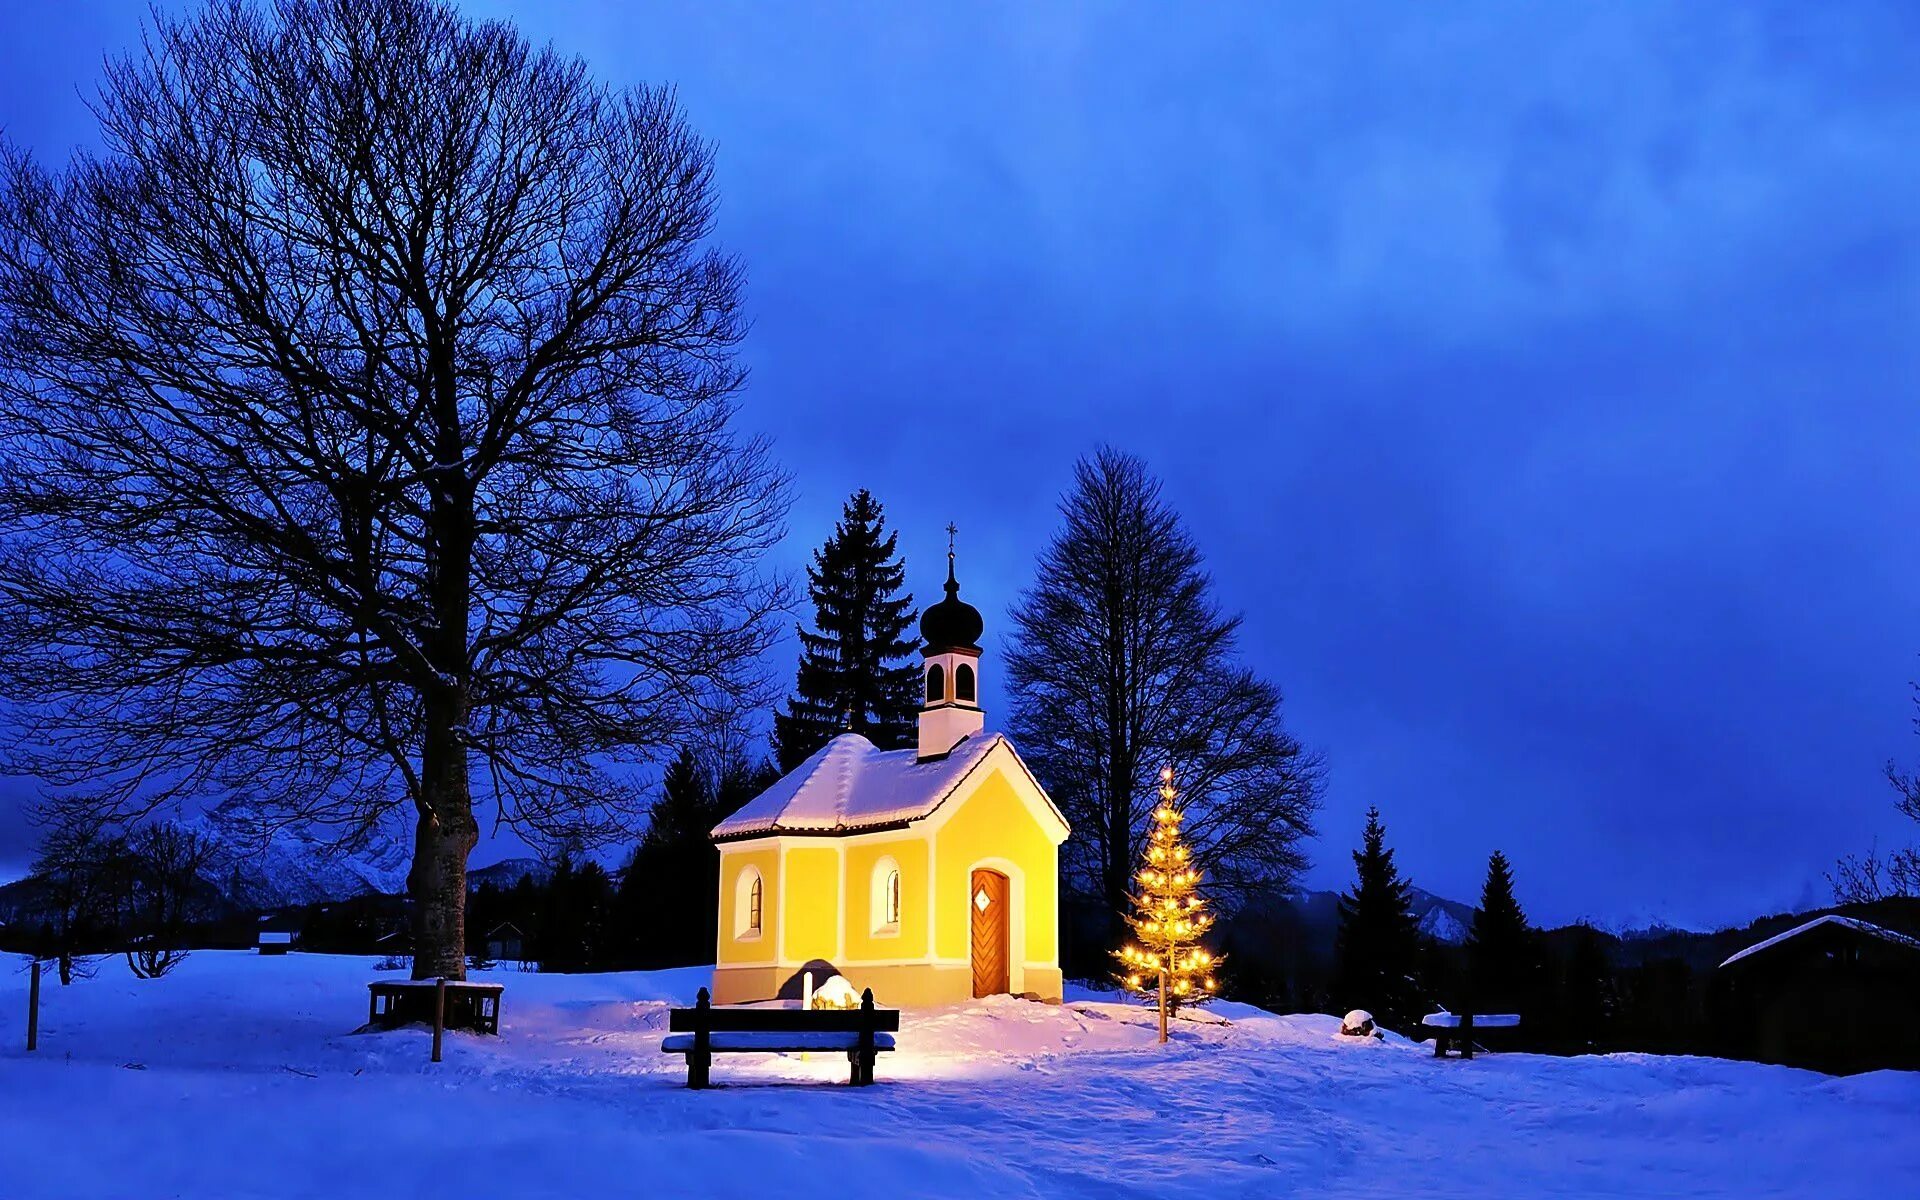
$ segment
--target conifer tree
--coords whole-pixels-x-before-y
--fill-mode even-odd
[[[576,866],[571,848],[562,848],[554,861],[549,877],[541,888],[542,898],[536,935],[536,956],[542,971],[554,972],[579,970],[584,956],[583,917],[577,907]]]
[[[1557,1021],[1565,1049],[1587,1052],[1606,1049],[1611,1023],[1617,1008],[1613,969],[1601,936],[1590,924],[1583,922],[1573,926],[1572,939],[1561,967]]]
[[[1467,942],[1471,987],[1470,1001],[1478,1011],[1514,1012],[1529,1006],[1529,986],[1534,972],[1534,935],[1514,894],[1511,867],[1503,853],[1496,850],[1490,857],[1486,879]]]
[[[1353,854],[1357,875],[1354,890],[1340,899],[1336,954],[1335,996],[1338,1008],[1364,1008],[1383,1024],[1404,1024],[1416,1017],[1420,991],[1413,977],[1419,951],[1418,924],[1411,907],[1411,885],[1399,876],[1391,851],[1384,844],[1384,827],[1377,808],[1369,808],[1362,848]]]
[[[754,764],[739,754],[727,754],[717,772],[694,750],[682,749],[663,777],[659,794],[650,807],[648,830],[623,869],[615,903],[623,961],[645,968],[691,965],[711,961],[716,941],[718,914],[719,855],[709,836],[713,827],[774,781],[775,774],[767,763]]]
[[[1144,854],[1145,863],[1135,876],[1138,886],[1132,897],[1133,913],[1126,918],[1137,940],[1116,953],[1123,969],[1119,980],[1128,991],[1155,997],[1159,1018],[1159,1042],[1166,1043],[1168,1018],[1180,1005],[1203,1002],[1216,991],[1213,969],[1221,962],[1199,943],[1214,922],[1199,891],[1203,873],[1191,862],[1191,851],[1180,835],[1181,812],[1176,805],[1177,795],[1171,767],[1162,770],[1159,803],[1153,813],[1154,827]]]
[[[897,534],[886,530],[882,506],[863,488],[847,501],[833,535],[815,553],[808,571],[810,597],[815,609],[814,630],[800,630],[802,652],[793,697],[775,718],[774,743],[781,772],[790,770],[840,732],[858,732],[884,750],[912,744],[919,704],[919,670],[908,658],[914,652],[912,596],[900,592],[905,578],[904,564],[896,555]]]

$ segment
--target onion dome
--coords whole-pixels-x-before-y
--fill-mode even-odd
[[[978,643],[984,628],[983,620],[978,610],[958,598],[959,586],[955,576],[953,551],[950,543],[948,558],[949,573],[945,586],[945,598],[924,610],[920,623],[921,637],[930,651],[945,649],[979,649]]]

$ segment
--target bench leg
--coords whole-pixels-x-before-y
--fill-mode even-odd
[[[1445,1033],[1435,1033],[1435,1058],[1444,1058],[1446,1054],[1447,1044],[1447,1038]]]
[[[700,1055],[689,1053],[686,1057],[688,1068],[688,1079],[687,1086],[691,1089],[704,1089],[710,1087],[710,1055]]]
[[[872,1053],[864,1054],[858,1050],[853,1050],[849,1052],[850,1072],[849,1082],[851,1086],[868,1086],[874,1082],[874,1066],[876,1055]]]

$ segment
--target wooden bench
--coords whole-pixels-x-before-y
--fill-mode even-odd
[[[376,1028],[390,1029],[417,1022],[433,1025],[438,979],[381,981],[369,983],[370,996],[368,1024]],[[498,1035],[500,1007],[504,984],[449,980],[446,984],[444,1027],[448,1029],[466,1029],[483,1034]]]
[[[894,1034],[899,1028],[899,1011],[875,1009],[871,988],[865,991],[859,1009],[714,1008],[707,989],[701,988],[694,1008],[669,1011],[669,1036],[662,1041],[661,1051],[686,1056],[688,1088],[709,1088],[712,1055],[720,1053],[846,1052],[851,1066],[850,1086],[872,1085],[876,1054],[895,1050]]]
[[[1474,1034],[1492,1029],[1512,1029],[1520,1026],[1519,1014],[1456,1014],[1441,1012],[1428,1015],[1421,1019],[1421,1038],[1431,1033],[1435,1042],[1435,1057],[1445,1057],[1450,1047],[1457,1049],[1463,1059],[1472,1059],[1474,1055]]]

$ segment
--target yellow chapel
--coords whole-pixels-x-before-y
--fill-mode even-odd
[[[886,1005],[936,1005],[999,993],[1022,994],[1057,1003],[1063,994],[1058,945],[1058,848],[1070,832],[1067,824],[1004,734],[986,734],[980,696],[981,616],[960,598],[950,549],[945,597],[921,614],[923,703],[914,747],[883,751],[858,733],[841,734],[711,831],[721,857],[714,1001],[725,1005],[800,996],[808,971],[817,985],[836,972]]]

